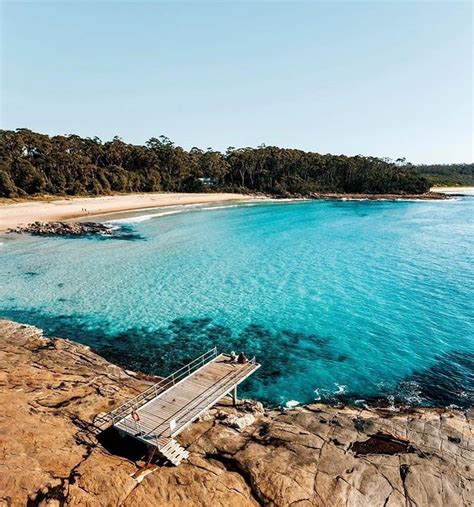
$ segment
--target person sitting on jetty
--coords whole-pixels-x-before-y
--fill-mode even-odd
[[[247,357],[245,356],[244,352],[241,352],[238,357],[237,360],[238,363],[241,364],[246,364],[248,361]]]
[[[232,351],[231,350],[230,357],[231,362],[235,362],[237,358],[236,352]]]

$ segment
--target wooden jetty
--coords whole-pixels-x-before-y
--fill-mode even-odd
[[[188,456],[188,452],[178,444],[174,438],[192,422],[226,395],[232,395],[235,403],[237,399],[237,386],[260,367],[254,358],[243,364],[231,360],[230,355],[217,353],[217,349],[213,348],[111,412],[107,418],[118,430],[139,440],[158,451],[172,463],[177,465]]]

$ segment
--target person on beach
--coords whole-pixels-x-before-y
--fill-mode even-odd
[[[248,360],[244,353],[245,352],[241,352],[238,357],[237,360],[238,363],[241,364],[246,364]]]

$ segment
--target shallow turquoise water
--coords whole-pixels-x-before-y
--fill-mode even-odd
[[[316,399],[367,400],[374,397],[417,404],[470,405],[474,399],[473,228],[474,198],[464,198],[447,202],[328,202],[286,202],[232,206],[188,206],[136,213],[116,223],[130,234],[123,239],[0,237],[0,315],[44,327],[47,334],[73,338],[87,344],[110,359],[133,368],[162,375],[216,344],[222,349],[256,355],[263,365],[257,376],[245,382],[244,393],[273,403],[306,402]]]

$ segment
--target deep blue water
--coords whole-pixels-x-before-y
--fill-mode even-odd
[[[315,399],[352,401],[376,398],[422,404],[469,406],[474,402],[473,228],[474,197],[442,202],[382,201],[285,202],[232,206],[201,206],[177,207],[132,214],[115,224],[125,228],[117,239],[47,238],[8,235],[0,238],[0,315],[43,327],[47,335],[69,337],[87,344],[107,358],[130,368],[163,375],[213,346],[257,356],[263,368],[243,385],[246,394],[272,403],[307,402]]]

